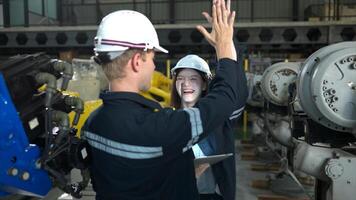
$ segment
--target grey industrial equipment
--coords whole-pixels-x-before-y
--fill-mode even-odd
[[[356,175],[352,170],[356,168],[356,159],[355,155],[349,152],[342,147],[338,148],[329,148],[333,143],[329,143],[321,144],[326,147],[316,146],[308,140],[311,136],[322,137],[323,132],[325,137],[329,137],[333,132],[340,137],[346,137],[339,132],[354,133],[356,124],[356,42],[344,42],[325,47],[317,51],[308,58],[303,64],[299,63],[278,63],[266,69],[261,80],[261,90],[263,95],[267,101],[279,106],[287,106],[289,103],[296,110],[296,105],[300,105],[297,111],[306,114],[304,118],[304,128],[319,124],[327,128],[321,129],[310,129],[313,131],[304,131],[306,141],[295,140],[292,136],[292,130],[287,122],[289,117],[277,116],[271,116],[277,114],[265,113],[265,126],[269,134],[280,144],[293,150],[294,159],[289,161],[293,164],[294,169],[304,172],[317,178],[316,195],[316,199],[321,200],[336,200],[341,199],[352,200],[356,195],[355,185],[356,183]],[[295,100],[291,101],[290,91],[288,86],[296,81]],[[349,149],[355,148],[354,141],[351,136]],[[276,146],[271,145],[270,141],[266,140],[267,145],[275,150]],[[322,130],[327,130],[328,135]],[[346,138],[343,143],[347,142],[348,138]],[[268,123],[273,120],[276,123]]]
[[[247,100],[247,104],[251,106],[258,107],[263,107],[263,98],[260,87],[261,83],[262,75],[251,73],[247,72],[249,73],[246,73],[247,83],[249,91],[249,95]]]
[[[288,102],[288,85],[295,81],[297,77],[301,64],[302,63],[296,62],[282,62],[274,64],[265,70],[261,80],[261,90],[265,98],[272,103],[281,106],[287,106]]]
[[[301,67],[301,62],[280,62],[274,64],[265,70],[262,76],[261,81],[261,91],[264,97],[268,102],[276,105],[285,107],[288,105],[290,97],[289,92],[289,85],[293,84],[296,80]],[[271,112],[265,114],[266,122],[265,124],[268,132],[278,143],[284,146],[292,146],[291,141],[292,135],[289,126],[289,121],[286,113],[278,114],[274,113],[273,110],[269,109]],[[274,121],[274,124],[269,123],[269,121]]]
[[[320,49],[310,56],[305,62],[299,77],[298,90],[300,103],[306,113],[315,121],[333,130],[344,132],[351,132],[356,125],[356,51],[356,42],[344,42],[328,46]]]
[[[297,179],[295,173],[299,173],[290,168],[290,162],[288,158],[288,148],[294,147],[293,139],[289,123],[288,108],[291,99],[291,95],[289,89],[290,85],[295,84],[299,71],[300,73],[301,63],[299,62],[280,62],[272,65],[265,70],[259,82],[259,88],[264,98],[264,111],[262,115],[264,119],[264,128],[265,144],[268,148],[278,160],[274,160],[282,164],[277,174],[270,174],[270,188],[273,192],[298,198],[306,195],[306,192]],[[260,157],[265,156],[258,151]]]
[[[298,142],[295,149],[294,156],[294,164],[295,168],[300,170],[319,179],[318,184],[324,186],[320,188],[316,188],[316,200],[354,200],[356,195],[355,185],[356,187],[356,174],[353,172],[356,168],[356,156],[338,148],[329,148],[310,145],[304,142]]]
[[[351,200],[355,199],[356,193],[356,175],[354,171],[356,168],[356,157],[354,153],[355,145],[354,131],[356,126],[356,61],[356,42],[344,42],[325,47],[317,51],[306,60],[301,71],[298,78],[297,91],[298,95],[297,99],[302,107],[303,111],[313,120],[311,121],[307,119],[303,122],[310,122],[304,124],[304,129],[321,124],[322,126],[311,131],[304,131],[306,141],[294,140],[294,167],[317,178],[316,193],[315,199],[326,200]],[[334,137],[328,143],[316,144],[307,138],[314,135],[320,138]],[[343,139],[341,144],[335,143],[336,138],[337,139]],[[335,148],[330,148],[330,146],[335,146]]]

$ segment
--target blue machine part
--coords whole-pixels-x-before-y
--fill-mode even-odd
[[[29,144],[28,138],[25,132],[18,114],[9,94],[3,75],[0,72],[0,150],[0,158],[1,162],[0,167],[0,197],[3,196],[13,194],[19,194],[42,197],[46,195],[52,187],[50,178],[47,172],[41,168],[38,162],[40,157],[40,151],[39,147],[33,144]]]

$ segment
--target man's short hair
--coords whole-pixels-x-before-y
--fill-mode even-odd
[[[110,62],[109,62],[102,64],[102,68],[105,74],[109,81],[111,81],[117,79],[124,78],[126,75],[124,69],[128,62],[136,53],[140,53],[145,61],[146,55],[146,51],[144,51],[141,49],[129,49],[125,51],[121,54],[121,55],[117,57]]]

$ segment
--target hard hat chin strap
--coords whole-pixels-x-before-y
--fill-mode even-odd
[[[111,62],[111,60],[107,53],[96,53],[96,54],[93,58],[96,63],[100,65],[106,64],[110,62]]]
[[[153,49],[154,47],[154,46],[148,43],[145,43],[145,49],[144,47],[143,51],[147,51],[149,49]]]
[[[123,51],[116,51],[114,52],[100,52],[96,53],[95,57],[94,55],[94,60],[97,64],[101,65],[106,64],[111,62],[125,52]]]

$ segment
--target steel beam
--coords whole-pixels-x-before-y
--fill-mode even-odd
[[[236,43],[248,46],[254,46],[274,49],[279,48],[293,49],[298,48],[298,45],[327,45],[333,43],[344,41],[356,41],[356,28],[354,22],[284,22],[282,23],[237,23],[235,26],[235,37]],[[15,28],[6,28],[0,29],[0,49],[13,48],[78,48],[92,48],[97,26],[68,26],[64,27],[58,26],[52,27],[37,27]],[[155,25],[161,42],[163,46],[172,47],[209,46],[202,36],[195,28],[195,24],[172,24],[168,25]]]

